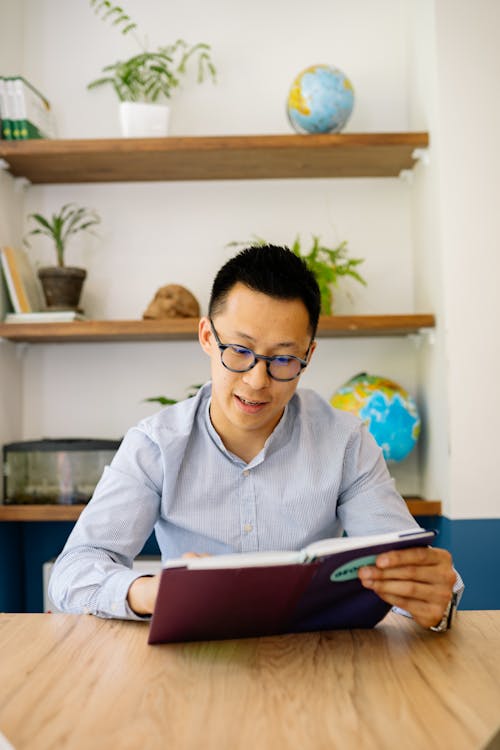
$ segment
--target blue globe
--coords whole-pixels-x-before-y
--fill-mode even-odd
[[[287,105],[287,111],[289,119],[294,129],[300,133],[320,133],[339,132],[345,125],[352,112],[354,101],[354,91],[351,83],[342,71],[335,67],[326,65],[314,65],[304,70],[295,78],[289,93]]]
[[[335,392],[330,402],[333,407],[349,411],[363,420],[378,444],[382,449],[387,462],[400,462],[414,449],[420,433],[421,421],[415,402],[406,390],[396,383],[383,377],[361,373],[350,380]]]

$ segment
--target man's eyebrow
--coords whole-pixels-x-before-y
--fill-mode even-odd
[[[284,341],[282,342],[276,342],[269,348],[292,348],[298,346],[297,342],[291,341]],[[253,345],[255,345],[256,341],[253,337],[243,332],[239,331],[235,331],[235,336],[238,338],[244,339]]]

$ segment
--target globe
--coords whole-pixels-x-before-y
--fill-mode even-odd
[[[414,448],[420,433],[421,422],[415,402],[408,392],[395,382],[383,377],[361,373],[351,379],[335,392],[330,402],[333,407],[350,412],[362,419],[383,451],[384,457],[388,462],[398,462],[404,459]]]
[[[345,125],[352,111],[354,100],[354,92],[351,82],[340,69],[327,65],[315,65],[304,69],[295,79],[288,95],[287,111],[289,119],[294,129],[300,133],[320,133],[339,132]]]

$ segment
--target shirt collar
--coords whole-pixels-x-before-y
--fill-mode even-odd
[[[292,426],[296,412],[296,395],[294,394],[292,398],[285,407],[282,417],[271,434],[267,439],[261,451],[247,464],[239,457],[226,448],[220,436],[214,427],[210,417],[211,392],[211,383],[207,383],[204,387],[210,395],[207,399],[203,412],[203,424],[213,442],[222,453],[234,463],[249,468],[253,468],[263,462],[266,456],[278,450],[288,442],[292,433]]]

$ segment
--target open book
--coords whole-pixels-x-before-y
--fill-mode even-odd
[[[436,532],[412,528],[405,531],[379,535],[325,539],[312,544],[299,551],[276,551],[221,555],[212,557],[182,558],[167,561],[161,575],[159,591],[149,633],[149,643],[252,637],[284,633],[345,628],[369,628],[377,624],[392,607],[372,591],[363,587],[358,577],[359,567],[374,564],[377,555],[388,550],[429,545]]]

